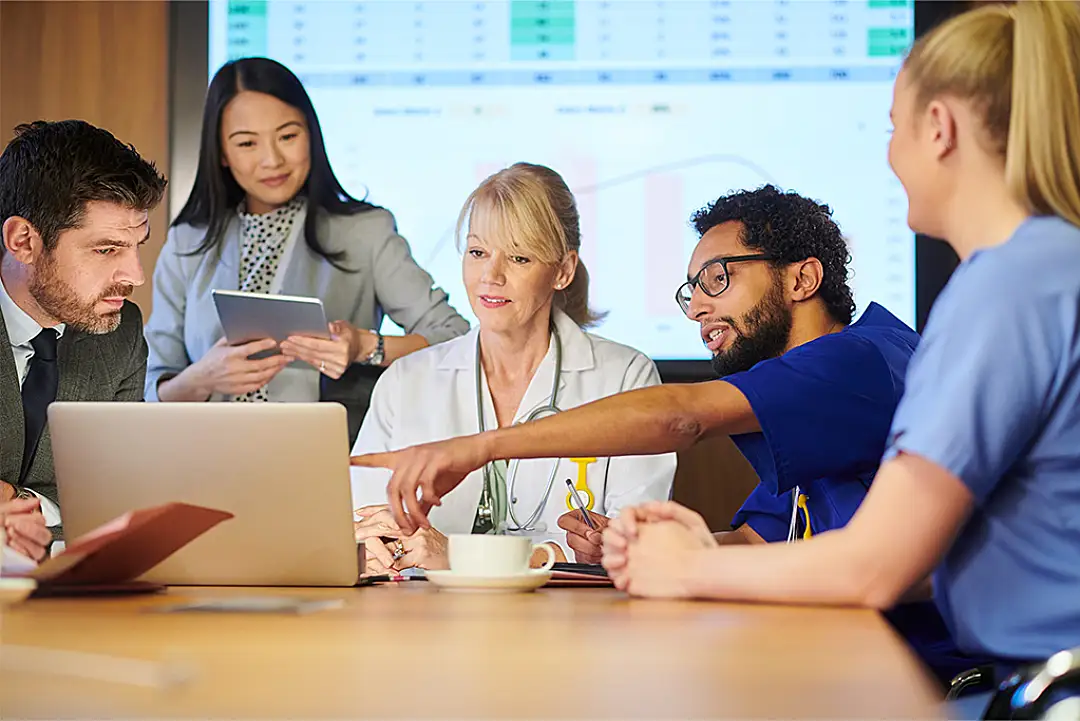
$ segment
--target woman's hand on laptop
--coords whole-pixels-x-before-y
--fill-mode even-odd
[[[0,503],[0,520],[3,524],[7,540],[7,545],[36,561],[43,559],[53,536],[46,526],[44,517],[40,511],[40,501],[36,498],[27,498]]]
[[[352,466],[389,469],[393,472],[387,488],[389,507],[398,526],[405,533],[410,535],[421,528],[431,528],[426,514],[432,506],[440,505],[440,499],[460,484],[468,474],[484,465],[489,460],[485,434],[481,434],[415,446],[394,452],[375,453],[351,457]]]

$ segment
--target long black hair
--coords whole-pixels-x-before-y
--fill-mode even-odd
[[[204,239],[192,254],[207,253],[220,243],[231,214],[246,195],[228,168],[222,165],[220,123],[225,106],[241,91],[254,91],[270,95],[302,112],[307,123],[310,142],[310,172],[299,193],[307,196],[309,206],[304,229],[305,241],[311,250],[338,267],[344,252],[328,252],[320,243],[316,235],[317,207],[333,215],[349,215],[376,209],[374,205],[350,196],[339,183],[329,163],[319,122],[312,103],[300,80],[284,65],[266,58],[241,58],[227,63],[218,70],[209,86],[204,107],[198,168],[192,190],[186,203],[172,225],[188,224],[208,229]]]

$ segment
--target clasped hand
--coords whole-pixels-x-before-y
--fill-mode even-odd
[[[52,539],[52,534],[46,526],[44,517],[40,510],[40,501],[36,498],[16,498],[15,488],[9,484],[0,481],[0,522],[5,532],[7,545],[36,561],[41,561],[45,556]]]
[[[419,568],[427,570],[444,570],[449,568],[447,536],[433,528],[421,528],[410,534],[403,532],[394,520],[387,505],[372,505],[357,509],[354,513],[362,519],[354,523],[356,542],[364,544],[366,552],[365,575],[395,574],[407,568]]]
[[[602,563],[616,587],[635,596],[658,598],[685,598],[690,596],[690,565],[694,552],[717,547],[717,543],[703,518],[692,510],[673,502],[652,502],[627,508],[604,529]]]

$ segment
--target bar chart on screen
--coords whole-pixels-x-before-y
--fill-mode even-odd
[[[567,0],[303,2],[210,2],[210,72],[231,58],[262,54],[283,62],[302,79],[316,106],[334,170],[350,192],[391,209],[416,258],[466,316],[472,316],[461,283],[461,260],[453,228],[462,204],[482,178],[517,161],[546,164],[560,173],[574,192],[581,217],[582,258],[591,273],[591,305],[609,314],[596,331],[660,359],[704,358],[707,353],[673,299],[697,238],[689,222],[692,213],[727,192],[772,183],[829,204],[852,246],[852,285],[860,308],[875,299],[911,324],[914,320],[914,238],[906,226],[906,201],[886,162],[892,82],[913,32],[909,0]]]

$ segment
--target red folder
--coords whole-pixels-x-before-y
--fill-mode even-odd
[[[64,551],[47,560],[25,575],[36,580],[42,593],[49,594],[61,588],[73,592],[136,590],[152,590],[159,587],[149,584],[134,584],[134,580],[207,531],[223,521],[234,517],[231,513],[183,503],[170,503],[159,506],[129,512],[67,544]]]

